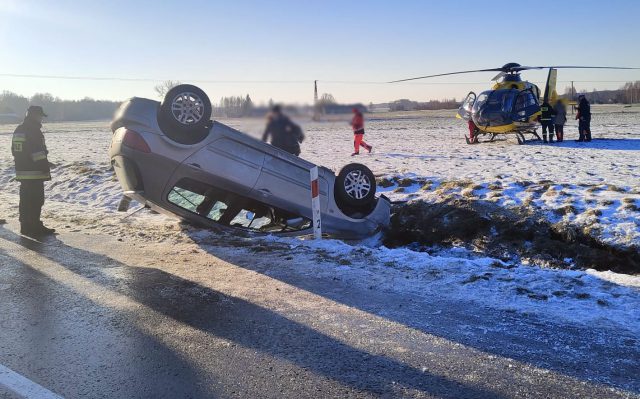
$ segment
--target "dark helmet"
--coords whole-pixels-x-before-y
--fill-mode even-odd
[[[48,115],[44,113],[43,108],[40,106],[35,106],[33,105],[28,107],[26,114],[27,117],[32,116],[40,116],[47,117]]]
[[[280,105],[274,105],[271,110],[272,113],[275,113],[280,114],[282,112],[281,107]]]

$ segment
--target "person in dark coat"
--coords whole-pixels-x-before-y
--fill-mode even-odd
[[[301,151],[300,145],[303,141],[305,137],[303,132],[300,126],[291,121],[287,116],[283,114],[280,106],[277,105],[272,108],[262,140],[266,142],[271,139],[270,144],[294,155],[298,156]]]
[[[542,130],[543,142],[545,143],[549,142],[553,143],[554,125],[554,117],[556,112],[552,106],[546,100],[540,107],[541,113],[540,118],[540,122],[542,126]],[[547,130],[549,135],[549,140],[547,140]]]
[[[12,152],[15,163],[16,180],[20,182],[20,196],[19,211],[22,234],[33,237],[53,234],[55,230],[44,226],[41,220],[41,209],[44,204],[44,181],[51,180],[49,162],[47,157],[48,153],[43,134],[41,130],[43,118],[47,116],[41,106],[29,106],[24,122],[15,129],[12,140]]]
[[[559,99],[556,104],[554,108],[555,108],[556,113],[554,121],[556,137],[558,142],[563,142],[564,126],[567,120],[566,115],[566,108],[563,102]]]
[[[579,120],[579,137],[578,142],[591,142],[591,134],[590,127],[591,117],[590,104],[584,95],[580,95],[579,97],[578,112],[575,118]]]

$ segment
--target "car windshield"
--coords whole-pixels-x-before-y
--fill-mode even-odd
[[[226,226],[246,228],[268,232],[293,231],[309,228],[311,224],[310,220],[290,212],[275,208],[261,202],[212,186],[190,179],[182,179],[170,192],[167,199],[171,203],[194,214]]]

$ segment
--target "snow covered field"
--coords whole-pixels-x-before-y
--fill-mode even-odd
[[[147,242],[165,242],[180,250],[234,241],[234,245],[259,246],[299,259],[301,273],[342,277],[358,284],[371,284],[384,289],[471,299],[484,306],[534,314],[571,323],[610,326],[626,330],[633,336],[640,334],[640,277],[605,272],[549,269],[525,264],[513,265],[460,247],[442,248],[430,253],[412,251],[408,248],[384,248],[377,237],[358,243],[344,243],[332,240],[317,242],[294,239],[221,237],[213,233],[182,225],[169,218],[143,211],[123,220],[115,210],[120,198],[120,188],[110,169],[106,153],[111,136],[107,122],[46,124],[45,128],[51,161],[55,164],[53,181],[48,182],[44,218],[61,231],[99,232],[106,233],[143,245]],[[420,200],[436,202],[455,196],[492,202],[502,207],[523,206],[540,213],[552,223],[570,223],[604,243],[637,251],[640,246],[640,113],[640,108],[598,108],[592,124],[595,141],[589,143],[574,143],[578,126],[573,122],[565,128],[566,143],[550,145],[534,143],[519,147],[514,138],[473,146],[464,145],[465,125],[450,117],[454,112],[415,113],[403,118],[385,119],[383,114],[369,116],[365,139],[374,146],[373,154],[363,154],[354,160],[368,165],[387,187],[379,188],[395,201]],[[352,161],[352,136],[346,121],[334,122],[304,122],[306,137],[301,157],[337,170]],[[9,149],[13,125],[0,126],[0,147],[5,149],[0,156],[0,215],[13,223],[17,218],[18,184],[12,182],[13,164]],[[262,120],[232,120],[223,122],[258,136],[263,128]],[[306,265],[309,252],[326,260],[321,268]]]

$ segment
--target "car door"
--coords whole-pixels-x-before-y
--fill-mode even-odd
[[[461,119],[467,120],[471,120],[471,115],[472,109],[476,99],[476,94],[473,92],[469,92],[465,99],[462,103],[458,110],[457,117]]]
[[[211,142],[189,157],[181,164],[167,186],[170,189],[178,181],[186,177],[191,178],[240,195],[248,195],[257,182],[265,157],[264,152],[240,139],[230,136],[223,135]]]
[[[310,169],[315,165],[300,158],[271,147],[265,156],[261,172],[254,189],[255,194],[269,203],[280,208],[293,211],[304,208],[310,208],[311,200]],[[319,181],[321,209],[326,210],[327,206],[328,184],[324,176],[320,176]]]

